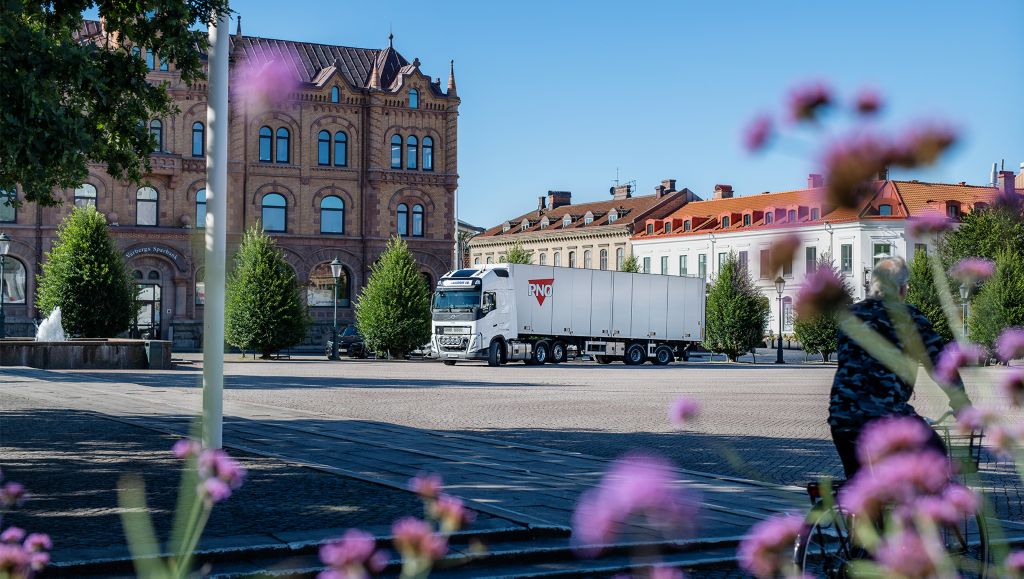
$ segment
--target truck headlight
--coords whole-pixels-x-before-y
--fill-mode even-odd
[[[474,334],[472,338],[468,349],[471,351],[475,350],[480,349],[481,334]]]

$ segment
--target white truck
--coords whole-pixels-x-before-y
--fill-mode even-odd
[[[493,367],[516,359],[531,364],[566,362],[571,347],[603,364],[619,360],[630,366],[650,361],[661,366],[679,358],[686,359],[689,346],[703,338],[705,302],[705,281],[699,277],[657,275],[520,264],[496,264],[450,271],[438,281],[432,301],[432,350],[448,366],[464,360],[485,360]]]

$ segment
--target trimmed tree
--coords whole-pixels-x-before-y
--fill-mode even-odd
[[[259,352],[264,359],[270,358],[271,353],[302,343],[311,320],[294,272],[274,240],[260,230],[251,228],[246,231],[234,260],[234,267],[227,280],[225,310],[225,338],[228,343],[244,351],[248,350]]]
[[[712,351],[724,353],[732,361],[736,361],[740,354],[750,351],[763,341],[769,320],[770,306],[769,299],[756,288],[748,273],[740,264],[735,254],[731,253],[722,266],[707,296],[704,346]]]
[[[532,256],[533,252],[525,249],[520,241],[517,240],[511,247],[506,254],[504,259],[504,263],[511,264],[530,264],[532,261]]]
[[[906,296],[906,302],[919,308],[924,315],[931,321],[936,332],[947,342],[953,340],[953,334],[942,306],[932,267],[930,263],[931,258],[924,252],[916,252],[909,265],[910,272],[909,285]]]
[[[128,330],[136,314],[137,287],[127,271],[122,254],[116,248],[109,236],[105,217],[92,207],[74,209],[58,228],[56,242],[47,254],[37,281],[37,307],[43,316],[48,316],[56,307],[60,307],[64,330],[69,336],[99,338],[113,337]]]
[[[837,335],[839,327],[839,312],[831,308],[830,310],[801,315],[799,309],[794,322],[794,333],[806,352],[813,354],[821,354],[823,362],[828,362],[832,353],[836,352],[837,344]],[[825,254],[818,260],[817,267],[821,269],[829,269],[837,280],[841,280],[843,293],[846,297],[844,306],[853,302],[853,289],[846,278],[842,276],[829,255]]]
[[[995,341],[1005,327],[1016,326],[1024,326],[1024,255],[1016,251],[1004,251],[997,255],[995,273],[985,284],[972,302],[968,320],[968,329],[971,340],[988,347],[991,352]]]
[[[947,269],[962,259],[970,257],[981,257],[995,260],[1002,251],[1013,251],[1024,255],[1024,217],[1020,208],[1001,206],[996,206],[973,211],[962,216],[960,226],[945,235],[941,247],[943,262]]]
[[[369,349],[387,357],[403,357],[413,350],[425,344],[430,338],[430,292],[405,241],[395,236],[388,243],[384,252],[372,267],[370,276],[356,303],[355,309],[357,326]]]
[[[640,273],[641,267],[639,260],[632,253],[624,258],[622,263],[620,266],[619,271],[623,272]]]

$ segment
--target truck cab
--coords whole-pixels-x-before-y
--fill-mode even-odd
[[[462,269],[449,272],[439,279],[431,302],[432,328],[432,345],[439,358],[450,365],[459,360],[487,360],[492,342],[503,343],[516,328],[515,311],[513,304],[512,285],[508,270],[502,267],[488,267],[481,269]]]

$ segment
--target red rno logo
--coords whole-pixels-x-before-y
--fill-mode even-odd
[[[546,298],[552,295],[553,278],[543,279],[528,280],[528,295],[536,297],[538,304],[542,306]]]

